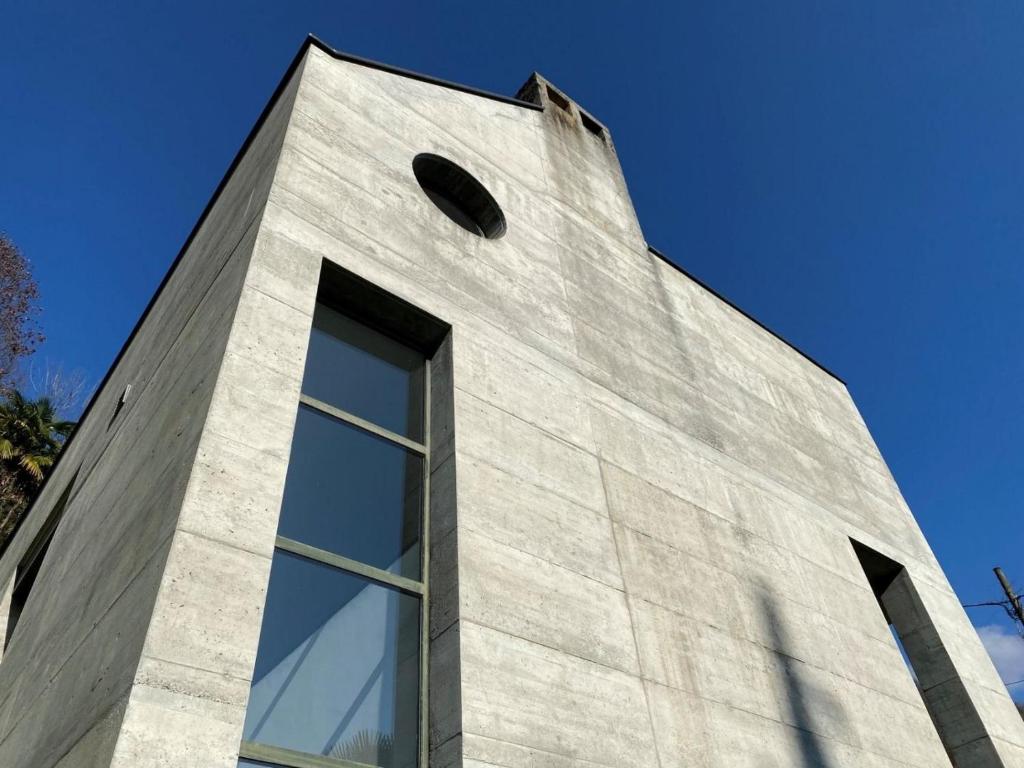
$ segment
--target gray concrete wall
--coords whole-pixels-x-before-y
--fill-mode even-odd
[[[137,768],[181,766],[228,767],[236,764],[291,441],[320,265],[300,262],[278,248],[265,223],[270,210],[267,203],[249,261],[241,270],[234,288],[237,305],[221,352],[223,356],[189,481],[174,528],[127,710],[111,766]],[[284,104],[273,132],[278,142],[292,130]]]
[[[199,228],[159,296],[92,405],[51,478],[0,561],[0,585],[5,587],[58,497],[74,477],[70,499],[12,643],[0,663],[0,765],[9,768],[73,768],[109,765],[129,700],[149,622],[172,543],[228,335],[273,176],[295,88],[286,91]],[[128,383],[132,389],[127,403],[118,411],[117,402]]]
[[[243,194],[219,221],[246,238],[222,270],[160,299],[178,323],[151,324],[175,351],[173,376],[116,374],[60,469],[66,474],[95,454],[54,547],[83,550],[89,580],[77,591],[41,582],[49,607],[27,625],[39,643],[73,643],[118,656],[118,664],[43,647],[38,659],[0,661],[0,765],[93,765],[232,768],[237,758],[320,267],[330,260],[453,325],[433,368],[430,748],[434,767],[575,768],[602,766],[795,766],[892,768],[949,764],[848,540],[850,536],[903,564],[986,731],[984,746],[1005,766],[1024,766],[1024,730],[990,662],[904,502],[844,385],[647,250],[609,137],[581,128],[578,108],[549,104],[542,79],[532,85],[546,110],[536,111],[337,59],[313,46],[293,97],[264,128],[268,149],[252,167],[267,204],[238,218]],[[420,151],[441,154],[473,173],[502,205],[509,229],[501,240],[478,239],[444,217],[418,188],[410,163]],[[100,416],[128,381],[154,381],[106,435]],[[2,585],[17,559],[14,548],[0,563]],[[157,341],[138,348],[136,366],[152,357]],[[51,696],[52,708],[30,702],[28,690]],[[15,545],[27,546],[36,511]],[[24,745],[49,750],[36,763]]]
[[[436,503],[457,506],[432,532],[435,545],[431,747],[435,765],[498,766],[937,766],[948,760],[849,544],[850,536],[905,564],[1004,765],[1024,766],[1024,730],[982,646],[952,592],[843,384],[647,250],[611,144],[580,126],[575,106],[533,111],[346,62],[311,51],[261,233],[271,251],[306,275],[322,259],[334,261],[452,324],[454,447]],[[467,234],[438,212],[417,187],[410,164],[419,151],[444,155],[476,175],[499,201],[508,220],[508,235],[494,242]]]

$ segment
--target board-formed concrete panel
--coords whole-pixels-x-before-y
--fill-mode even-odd
[[[5,766],[233,767],[237,760],[312,317],[324,264],[335,265],[451,328],[431,366],[429,763],[436,768],[766,766],[921,768],[951,764],[851,544],[851,538],[902,565],[930,619],[929,641],[943,646],[953,676],[978,717],[956,752],[956,767],[1024,766],[1024,727],[842,382],[646,246],[607,129],[541,76],[530,78],[517,103],[308,46],[225,190],[222,215],[207,218],[206,250],[184,258],[157,304],[168,321],[146,320],[0,566],[4,586],[73,466],[91,467],[54,542],[55,562],[90,563],[81,591],[61,598],[56,581],[40,584],[51,630],[71,616],[66,629],[37,644],[38,660],[19,659],[16,644],[0,668],[0,761]],[[508,230],[498,239],[476,237],[441,212],[418,185],[412,160],[423,152],[446,158],[480,181],[501,208]],[[113,664],[104,622],[116,618],[122,659],[107,690],[85,696],[90,710],[47,708],[46,695],[76,696]],[[133,376],[120,371],[136,357],[152,382],[113,439],[104,436],[113,402]],[[103,532],[132,552],[101,565],[109,550],[90,544]],[[213,259],[234,241],[238,257]]]

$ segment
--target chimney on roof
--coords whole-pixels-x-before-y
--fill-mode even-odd
[[[517,93],[515,98],[539,105],[550,115],[564,124],[578,130],[588,132],[605,144],[610,146],[610,134],[605,126],[571,99],[563,91],[535,71]]]

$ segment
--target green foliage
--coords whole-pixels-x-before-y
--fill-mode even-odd
[[[66,439],[76,425],[72,422],[61,419],[49,398],[28,399],[16,390],[8,390],[0,403],[0,548],[6,542],[62,449]]]

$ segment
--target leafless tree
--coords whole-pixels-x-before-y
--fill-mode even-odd
[[[27,396],[35,398],[45,397],[52,405],[56,413],[64,418],[77,418],[84,404],[92,394],[86,373],[80,369],[67,370],[62,364],[55,364],[47,358],[41,362],[35,359],[23,366],[16,375],[12,377],[13,386]]]
[[[19,359],[31,353],[44,338],[36,322],[39,310],[36,303],[38,296],[38,287],[32,275],[29,263],[20,250],[5,233],[0,233],[0,388],[7,385]]]

